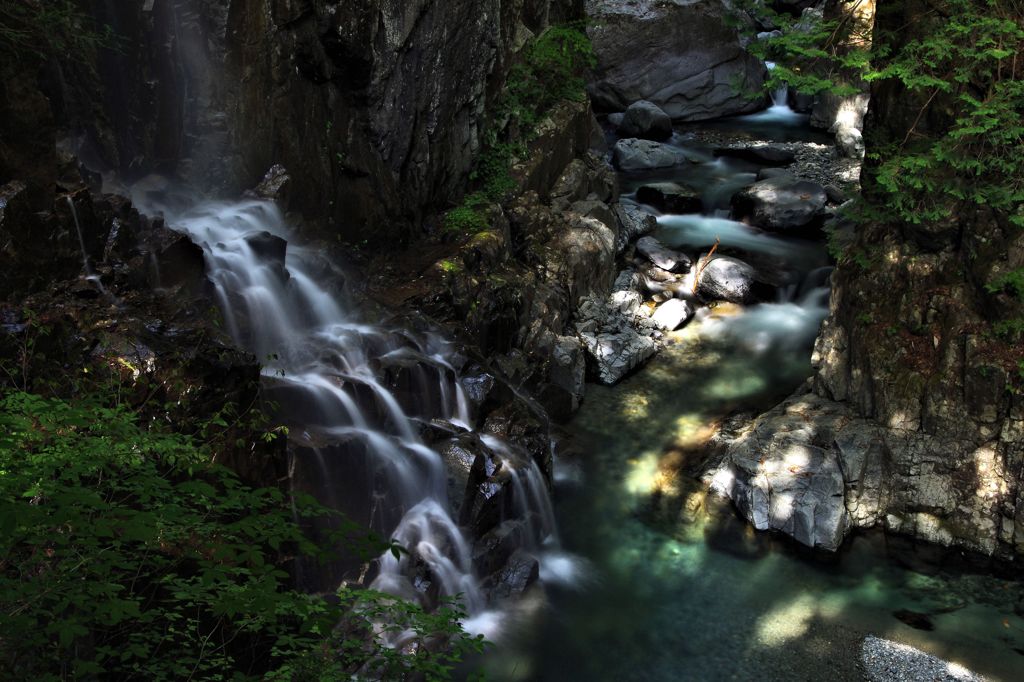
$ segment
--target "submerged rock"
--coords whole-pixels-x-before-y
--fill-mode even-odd
[[[657,140],[664,140],[672,136],[672,120],[663,110],[653,103],[645,100],[641,100],[629,106],[618,125],[618,132],[621,137]]]

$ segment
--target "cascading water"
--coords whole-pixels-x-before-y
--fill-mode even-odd
[[[450,344],[436,334],[419,334],[360,323],[322,282],[335,273],[310,250],[287,243],[290,236],[279,210],[270,202],[252,200],[233,203],[206,203],[168,219],[169,225],[190,235],[205,251],[210,279],[230,333],[237,343],[252,350],[264,363],[264,382],[268,395],[282,406],[282,417],[293,424],[292,449],[306,453],[291,464],[293,482],[303,480],[325,501],[345,508],[342,498],[360,508],[345,511],[410,551],[397,558],[386,552],[377,561],[377,574],[370,587],[427,603],[427,596],[460,596],[469,614],[480,614],[486,601],[473,567],[471,547],[452,518],[446,492],[446,474],[441,457],[422,442],[415,423],[442,419],[456,429],[468,429],[471,422],[469,402],[455,371]],[[545,534],[554,534],[553,514],[542,475],[528,468],[519,498],[523,515],[533,515],[528,506],[539,507]],[[413,395],[406,404],[384,384],[389,372],[407,377]],[[340,579],[337,571],[326,576],[307,576],[307,589],[332,590]],[[486,441],[498,453],[510,452],[512,447],[492,435]]]

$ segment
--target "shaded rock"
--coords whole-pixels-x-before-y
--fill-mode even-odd
[[[618,141],[613,148],[612,159],[615,166],[624,171],[643,170],[672,167],[687,162],[687,155],[681,150],[654,141],[629,138]]]
[[[588,88],[597,108],[607,111],[622,111],[637,100],[647,100],[661,108],[674,120],[693,121],[755,111],[766,105],[766,98],[747,99],[744,94],[760,92],[764,81],[765,66],[741,47],[738,33],[725,19],[725,6],[718,1],[700,0],[683,3],[660,3],[649,0],[628,3],[605,0],[588,0],[587,13],[592,19],[587,29],[594,46],[597,63],[594,80]]]
[[[714,258],[701,269],[697,287],[697,295],[705,301],[726,301],[736,303],[749,302],[754,297],[755,271],[751,266],[735,258],[720,256]],[[698,261],[699,268],[703,261]]]
[[[620,254],[627,246],[638,238],[654,231],[657,227],[656,217],[631,204],[618,203],[612,208],[619,223],[619,229],[616,244],[616,253]]]
[[[658,306],[658,307],[650,319],[654,325],[666,331],[673,331],[679,328],[686,322],[693,317],[694,312],[688,302],[678,298],[673,298]]]
[[[813,182],[784,177],[777,177],[760,181],[738,192],[732,199],[733,214],[736,219],[747,220],[754,225],[767,229],[784,231],[808,226],[820,216],[827,202],[827,195],[821,186]]]
[[[759,165],[776,167],[787,166],[795,162],[797,157],[792,150],[776,145],[758,145],[746,147],[726,147],[714,149],[715,156],[742,159]]]
[[[656,140],[665,140],[672,136],[672,122],[670,117],[656,105],[646,100],[641,100],[629,106],[617,126],[620,137],[629,138],[638,138]]]
[[[545,390],[542,399],[552,416],[563,420],[577,410],[585,390],[585,380],[586,358],[581,343],[574,337],[563,336],[557,338],[552,351],[549,372],[549,385]],[[552,396],[553,391],[558,395]]]
[[[663,182],[644,185],[637,189],[636,193],[637,201],[653,206],[662,212],[679,214],[700,213],[703,209],[703,203],[698,192],[690,187],[672,182]]]
[[[658,267],[669,272],[679,273],[688,271],[691,266],[691,260],[686,254],[667,248],[651,236],[646,236],[639,239],[636,243],[636,251]]]

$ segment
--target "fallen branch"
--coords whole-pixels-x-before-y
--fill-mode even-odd
[[[716,241],[706,256],[702,258],[695,272],[692,290],[692,294],[696,295],[698,284],[702,273],[709,263],[712,255],[714,254],[720,244],[720,238],[716,237]]]

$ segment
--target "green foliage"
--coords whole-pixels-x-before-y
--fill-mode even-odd
[[[483,640],[466,637],[458,626],[459,611],[451,606],[430,615],[404,601],[362,590],[344,590],[338,603],[292,590],[284,565],[295,556],[320,557],[326,553],[305,537],[294,519],[329,514],[310,499],[289,500],[279,489],[248,489],[227,469],[210,464],[211,456],[194,438],[141,426],[125,406],[96,398],[69,402],[18,391],[0,393],[0,670],[5,679],[48,680],[101,677],[154,679],[287,679],[346,680],[369,671],[394,680],[420,674],[441,680],[466,651],[479,650]],[[361,541],[367,555],[381,551],[389,545],[370,538],[352,523],[339,518],[339,540]],[[385,645],[380,631],[395,627],[410,630],[410,645],[398,650]]]
[[[109,26],[96,27],[91,17],[84,13],[74,0],[3,0],[0,4],[0,55],[9,55],[17,58],[30,57],[36,59],[46,59],[52,57],[82,59],[99,48],[112,48],[117,43]]]
[[[802,92],[851,94],[851,82],[884,82],[903,89],[906,100],[919,103],[917,118],[903,139],[888,146],[869,150],[876,184],[883,190],[885,199],[878,208],[887,212],[885,218],[915,224],[953,219],[964,206],[982,206],[1005,212],[1013,223],[1024,228],[1024,72],[1024,5],[1018,0],[946,0],[920,19],[909,40],[905,30],[892,35],[877,31],[870,37],[869,29],[847,19],[829,21],[773,15],[771,19],[784,29],[781,37],[753,42],[751,49],[762,56],[778,60],[770,88],[784,82]],[[940,134],[922,134],[917,127],[933,107],[949,118],[950,126]]]
[[[516,161],[527,153],[527,143],[535,139],[538,127],[553,106],[564,100],[585,101],[586,74],[595,63],[592,47],[581,23],[549,27],[524,47],[519,59],[511,68],[503,91],[496,104],[492,123],[485,134],[483,147],[469,179],[480,189],[468,195],[460,205],[445,215],[445,231],[458,234],[473,234],[488,227],[484,212],[488,204],[502,201],[517,186],[509,170]]]

